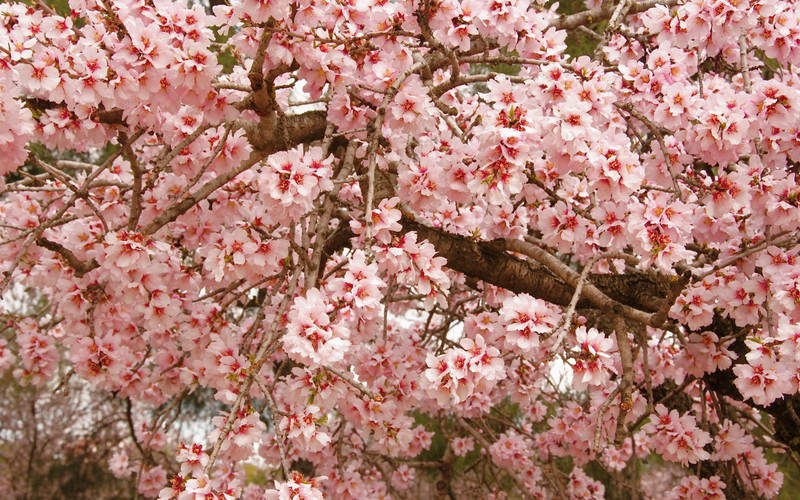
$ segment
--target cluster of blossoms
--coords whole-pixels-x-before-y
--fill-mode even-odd
[[[327,477],[318,477],[307,480],[299,473],[295,472],[286,482],[281,482],[275,481],[275,488],[264,492],[264,500],[290,500],[294,499],[313,500],[321,500],[324,498],[322,493],[319,488],[319,482],[324,481]]]
[[[269,199],[264,202],[264,215],[270,223],[277,222],[285,223],[298,218],[314,207],[314,202],[320,194],[333,188],[331,179],[332,171],[332,157],[324,158],[322,149],[318,147],[309,148],[306,152],[301,146],[286,152],[281,152],[271,155],[264,166],[257,182],[258,192],[266,194]]]
[[[489,394],[497,382],[505,378],[504,363],[497,348],[488,346],[481,335],[477,335],[475,339],[465,338],[460,341],[461,348],[449,348],[446,353],[438,357],[428,354],[427,363],[429,368],[425,371],[421,380],[421,386],[431,397],[435,398],[440,406],[444,406],[449,402],[456,405],[463,403],[468,407],[474,405],[469,403],[473,394]],[[482,402],[476,402],[479,406]]]
[[[328,445],[331,439],[329,435],[316,429],[318,424],[324,420],[324,415],[320,415],[320,410],[317,406],[311,405],[304,409],[302,414],[294,414],[288,415],[282,419],[279,425],[280,430],[285,433],[288,439],[296,440],[298,446],[313,453],[321,450]]]
[[[373,262],[368,264],[366,254],[358,249],[345,264],[346,271],[343,276],[334,278],[327,282],[325,288],[331,300],[338,305],[354,309],[354,314],[363,319],[368,319],[381,312],[380,302],[382,297],[381,291],[386,286],[379,273],[379,267]]]
[[[475,444],[473,437],[459,437],[452,440],[450,444],[454,454],[457,456],[465,456],[474,449]]]
[[[543,494],[541,487],[537,484],[542,478],[542,473],[538,466],[531,458],[533,454],[533,443],[528,439],[512,430],[501,435],[490,448],[489,453],[493,462],[499,467],[514,471],[517,478],[522,481],[528,493],[535,496]]]
[[[210,438],[212,442],[220,439],[222,443],[219,451],[233,460],[242,460],[252,455],[254,444],[260,441],[261,437],[267,426],[262,422],[258,413],[252,409],[242,408],[235,414],[227,414],[215,417],[211,421],[217,427],[211,434]]]
[[[570,474],[569,489],[570,498],[589,500],[605,498],[605,486],[598,481],[594,480],[585,473],[582,469],[577,468]]]
[[[499,319],[503,322],[506,332],[504,340],[504,347],[509,350],[525,354],[538,350],[540,343],[540,336],[553,333],[559,319],[559,315],[556,309],[544,301],[532,297],[526,294],[520,294],[504,302],[499,312]]]
[[[573,373],[573,386],[578,390],[586,389],[587,385],[598,386],[604,386],[612,374],[616,372],[610,352],[614,345],[613,340],[604,336],[601,332],[593,328],[587,329],[582,325],[575,330],[575,345],[572,349],[573,357],[571,361]]]
[[[296,361],[314,367],[336,364],[343,359],[351,344],[348,338],[348,332],[343,326],[331,322],[329,312],[333,310],[333,305],[327,302],[326,298],[318,289],[311,289],[306,293],[306,297],[297,297],[294,302],[289,312],[293,320],[287,326],[287,332],[282,338],[284,349],[289,356]]]
[[[22,321],[18,326],[20,332],[17,337],[19,365],[14,371],[14,377],[35,386],[42,385],[54,375],[57,365],[59,355],[55,346],[55,339],[41,332],[33,321]]]
[[[800,5],[786,0],[622,2],[613,9],[591,0],[575,15],[560,14],[545,1],[505,0],[370,1],[248,0],[210,7],[165,0],[69,0],[65,16],[38,2],[0,4],[0,322],[0,375],[45,392],[73,375],[128,401],[131,434],[108,461],[113,476],[134,481],[141,496],[165,498],[382,498],[398,493],[415,496],[436,469],[454,496],[602,498],[606,487],[590,475],[593,462],[618,482],[632,462],[652,453],[692,471],[661,488],[675,498],[723,498],[725,489],[774,498],[784,478],[757,442],[797,448],[797,431],[781,417],[793,414],[800,387],[800,113]],[[185,398],[214,407],[211,432],[187,446],[178,438]],[[449,460],[454,456],[508,476],[505,493],[480,484]],[[570,32],[594,29],[595,57],[569,55]],[[247,483],[243,462],[263,466],[269,488]],[[708,460],[731,474],[699,478],[693,466]],[[552,474],[547,461],[571,456],[571,469]]]
[[[667,460],[679,462],[685,465],[689,463],[695,463],[699,461],[709,459],[711,455],[703,448],[712,441],[711,436],[704,430],[697,428],[696,420],[690,415],[680,415],[677,410],[669,410],[663,405],[658,405],[648,424],[643,428],[644,432],[650,435],[653,449]]]
[[[724,492],[726,484],[720,480],[719,476],[713,476],[701,479],[696,476],[690,476],[681,480],[680,484],[668,493],[667,498],[677,500],[699,498],[710,500],[723,500],[726,498]]]

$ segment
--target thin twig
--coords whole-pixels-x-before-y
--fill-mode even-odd
[[[284,434],[281,430],[277,419],[279,414],[277,406],[272,395],[264,386],[260,379],[256,376],[255,380],[259,388],[264,395],[272,417],[272,423],[276,436],[276,441],[278,445],[283,472],[286,479],[290,477],[291,470],[287,459],[285,447],[285,438]]]

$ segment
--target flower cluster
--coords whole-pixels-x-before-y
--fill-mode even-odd
[[[300,146],[288,151],[275,153],[268,158],[263,166],[258,180],[259,192],[263,194],[267,210],[265,216],[274,222],[295,220],[312,208],[315,200],[320,194],[334,188],[331,180],[332,172],[332,157],[323,158],[323,151],[318,146],[305,150]]]
[[[701,479],[696,476],[690,476],[682,479],[679,485],[669,492],[667,498],[677,500],[686,500],[700,498],[711,500],[723,500],[726,498],[724,491],[726,484],[717,476],[713,476]]]
[[[282,418],[279,425],[280,430],[286,434],[287,438],[295,441],[300,448],[313,452],[319,451],[326,447],[332,438],[326,433],[318,430],[317,426],[324,423],[326,419],[324,414],[321,414],[320,408],[314,405],[309,405],[300,413],[293,413]]]
[[[266,425],[262,422],[258,413],[251,409],[243,408],[235,414],[226,414],[212,418],[216,427],[209,437],[212,443],[222,436],[224,440],[220,452],[230,457],[234,460],[241,460],[251,455],[254,446],[260,439],[262,434],[266,429]],[[186,459],[202,460],[202,456]]]
[[[305,363],[311,366],[319,366],[334,365],[343,359],[351,345],[347,330],[340,324],[331,322],[329,313],[334,307],[318,289],[307,290],[306,297],[297,297],[291,306],[290,313],[291,320],[286,328],[286,333],[282,338],[284,351],[294,360]]]
[[[57,367],[58,356],[54,339],[42,333],[32,321],[24,321],[19,325],[20,331],[17,337],[17,342],[19,346],[18,357],[21,365],[13,371],[14,377],[26,383],[36,386],[41,386],[50,380],[54,374]]]
[[[520,294],[505,302],[499,312],[500,318],[506,330],[504,342],[504,348],[527,355],[539,348],[539,337],[544,334],[551,333],[557,325],[559,318],[555,308],[540,299],[536,299],[526,294]]]
[[[572,357],[571,362],[573,373],[573,385],[576,390],[583,390],[590,386],[603,386],[616,371],[613,365],[613,360],[610,353],[614,344],[613,340],[604,336],[601,332],[593,328],[587,329],[582,325],[575,330],[575,345],[572,349]]]
[[[655,414],[651,416],[650,421],[643,430],[652,437],[652,448],[667,460],[679,462],[685,465],[689,463],[695,464],[699,461],[709,459],[711,455],[703,448],[713,440],[708,433],[697,427],[695,418],[689,414],[680,415],[677,410],[669,410],[663,405],[657,405]]]
[[[275,481],[275,488],[266,491],[263,498],[266,500],[323,500],[323,495],[319,488],[319,483],[328,478],[324,476],[313,478],[308,480],[299,473],[294,472],[291,478],[285,482]]]
[[[436,357],[429,353],[427,359],[428,369],[424,372],[421,385],[431,397],[435,398],[440,406],[445,406],[449,403],[456,404],[465,402],[476,393],[488,394],[497,382],[505,378],[504,362],[498,349],[486,345],[485,340],[481,335],[477,335],[475,339],[465,338],[460,341],[461,348],[452,348],[447,350],[445,354]]]

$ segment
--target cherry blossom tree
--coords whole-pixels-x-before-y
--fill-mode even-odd
[[[0,371],[36,388],[59,385],[59,367],[133,407],[130,437],[108,464],[113,475],[134,480],[139,495],[162,498],[417,498],[425,484],[430,497],[600,498],[615,485],[626,498],[665,492],[672,498],[775,497],[784,480],[775,458],[796,461],[800,448],[800,184],[800,3],[787,0],[589,0],[568,14],[550,2],[517,0],[241,0],[208,8],[164,0],[71,0],[64,16],[39,1],[0,4],[0,289],[35,291],[44,306],[24,313],[7,312],[0,342]],[[215,414],[188,437],[173,425],[186,399],[209,394]],[[652,454],[683,472],[658,492],[640,462]],[[244,462],[263,465],[267,487],[245,483]],[[584,55],[571,54],[574,37],[582,37]]]

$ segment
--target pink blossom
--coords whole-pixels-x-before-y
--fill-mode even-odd
[[[743,454],[751,449],[753,445],[753,437],[746,434],[746,431],[739,425],[730,421],[726,420],[714,439],[714,445],[715,451],[711,459],[720,460],[732,460]]]
[[[470,437],[459,437],[455,438],[451,441],[451,445],[453,452],[456,456],[465,456],[474,449],[474,439]]]
[[[615,371],[610,353],[613,343],[612,339],[606,337],[595,328],[587,329],[582,326],[575,330],[576,346],[572,348],[573,356],[571,362],[573,370],[573,386],[578,390],[584,390],[589,384],[594,386],[603,385],[610,377]]]
[[[658,404],[656,408],[656,413],[650,417],[650,422],[644,428],[645,432],[653,435],[653,444],[656,451],[663,455],[665,459],[683,463],[681,464],[693,463],[710,458],[710,454],[702,448],[713,440],[708,433],[698,428],[694,417],[688,414],[681,415],[675,410],[668,410],[664,405]]]
[[[405,490],[412,486],[415,476],[415,469],[411,468],[407,465],[403,464],[395,470],[392,474],[391,480],[393,487],[399,490]]]
[[[196,476],[200,475],[208,462],[209,456],[205,453],[201,444],[193,443],[190,447],[182,443],[176,459],[181,465],[181,474],[184,476]]]
[[[323,476],[307,480],[299,473],[293,472],[291,478],[285,482],[281,482],[275,481],[275,489],[267,490],[264,495],[264,500],[323,500],[323,495],[319,488],[319,482],[327,479],[327,477]]]
[[[543,301],[534,298],[526,294],[519,294],[504,303],[500,311],[500,318],[505,323],[507,332],[504,345],[508,349],[520,350],[522,352],[528,352],[539,347],[539,336],[551,332],[556,325],[558,319],[549,306]]]
[[[19,348],[18,355],[21,365],[14,370],[14,377],[36,386],[40,386],[49,380],[55,372],[58,356],[53,339],[33,329],[24,328],[24,333],[20,333],[17,338]]]
[[[589,477],[582,469],[575,467],[570,475],[569,490],[571,498],[586,500],[600,499],[605,497],[605,486],[600,482]]]
[[[55,89],[61,81],[61,79],[57,68],[51,65],[47,65],[45,61],[38,60],[29,65],[20,65],[17,69],[20,79],[26,83],[31,92],[47,92]]]
[[[8,347],[8,344],[6,340],[0,338],[0,375],[4,374],[7,369],[15,364],[15,356]]]
[[[137,490],[143,495],[150,497],[154,497],[158,495],[163,486],[166,482],[166,470],[160,466],[145,468],[142,473],[137,486]]]
[[[224,435],[224,439],[221,451],[235,460],[242,460],[250,457],[254,451],[254,444],[259,441],[262,434],[266,429],[266,425],[261,421],[258,412],[242,408],[236,415],[230,414],[216,417],[212,420],[217,427],[211,434],[210,438],[212,442],[216,441],[229,427],[228,433]],[[192,456],[187,454],[186,459],[190,467],[197,467],[191,465],[191,461],[202,463],[202,456]],[[199,450],[192,450],[192,455],[199,455]],[[230,418],[234,419],[232,425],[228,422]]]
[[[765,406],[793,391],[790,378],[779,372],[780,367],[773,359],[763,358],[751,363],[739,364],[733,367],[733,372],[737,375],[734,383],[745,399],[751,398],[757,404]]]
[[[701,479],[696,476],[690,476],[681,480],[679,485],[669,492],[668,498],[678,500],[701,498],[709,500],[723,500],[726,498],[723,491],[727,485],[717,476],[713,476]]]
[[[127,454],[123,449],[119,451],[115,452],[109,460],[109,469],[114,477],[119,478],[129,477],[133,471],[129,462],[129,458]]]
[[[279,425],[280,429],[286,433],[287,438],[295,440],[305,448],[313,452],[322,450],[331,440],[330,435],[317,429],[317,425],[324,423],[325,417],[320,413],[320,408],[314,405],[310,405],[300,413],[293,413],[282,418]]]
[[[325,297],[318,289],[310,289],[304,297],[296,297],[290,310],[291,321],[287,326],[287,332],[282,338],[284,349],[293,359],[310,364],[311,366],[332,365],[342,360],[351,344],[348,338],[347,330],[335,323],[331,323],[328,312],[330,306]]]

